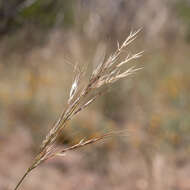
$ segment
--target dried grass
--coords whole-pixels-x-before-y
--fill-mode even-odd
[[[139,29],[138,31],[132,32],[130,34],[121,45],[117,42],[117,48],[115,52],[106,59],[104,54],[102,60],[98,65],[93,71],[91,75],[87,84],[83,86],[81,82],[85,72],[77,64],[74,69],[75,75],[71,88],[67,104],[65,110],[61,114],[59,118],[54,125],[50,131],[47,135],[41,146],[39,154],[35,158],[31,166],[27,170],[24,175],[20,180],[14,190],[17,190],[27,175],[34,169],[45,161],[56,156],[63,156],[65,152],[72,150],[77,149],[104,139],[111,136],[116,133],[112,132],[108,133],[101,136],[92,138],[87,140],[82,139],[79,143],[67,148],[61,148],[57,146],[56,142],[58,138],[69,121],[77,114],[88,106],[95,101],[97,97],[101,96],[111,84],[132,74],[142,68],[131,67],[124,71],[122,66],[129,62],[142,56],[143,51],[136,54],[128,54],[125,58],[120,61],[122,52],[125,52],[126,47],[130,44],[136,39],[137,35],[140,31]]]

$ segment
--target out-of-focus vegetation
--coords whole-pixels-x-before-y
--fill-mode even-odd
[[[177,12],[180,17],[182,21],[185,25],[184,28],[185,26],[185,33],[186,39],[189,43],[190,39],[190,19],[189,21],[190,13],[190,4],[188,0],[183,0],[181,1],[177,1],[176,6],[176,8]]]
[[[30,131],[36,144],[40,144],[42,138],[63,108],[72,82],[73,72],[73,67],[71,63],[79,63],[91,69],[101,47],[106,46],[108,54],[117,47],[116,41],[122,41],[128,34],[131,29],[143,27],[143,30],[136,42],[135,46],[131,47],[131,51],[145,50],[145,56],[136,64],[145,68],[141,71],[124,82],[120,82],[114,85],[113,89],[87,110],[76,118],[65,131],[60,141],[65,144],[71,144],[85,137],[90,137],[109,130],[128,129],[127,137],[119,137],[97,147],[98,156],[104,157],[113,155],[116,148],[127,154],[132,150],[137,150],[147,164],[150,179],[155,175],[155,161],[159,155],[173,160],[175,166],[175,160],[189,162],[188,157],[190,150],[190,83],[189,64],[190,56],[189,52],[190,26],[190,2],[186,0],[164,0],[160,1],[144,0],[89,0],[70,1],[56,0],[0,0],[0,131],[2,135],[7,135],[18,128]],[[96,161],[88,155],[91,168],[93,162],[100,162],[97,157]]]
[[[47,28],[53,27],[57,24],[61,25],[66,26],[72,25],[74,20],[73,19],[73,7],[74,1],[48,0],[12,0],[4,1],[6,0],[1,0],[0,5],[0,15],[1,19],[0,32],[1,34],[5,34],[8,32],[12,32],[16,30],[29,25],[33,25],[42,29]]]

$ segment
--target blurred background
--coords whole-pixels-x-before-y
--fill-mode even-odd
[[[122,42],[132,30],[143,28],[137,40],[130,46],[129,51],[134,52],[145,50],[145,55],[134,63],[139,67],[145,67],[135,75],[113,85],[112,89],[87,109],[79,114],[69,125],[60,139],[61,146],[68,146],[77,142],[82,138],[89,138],[96,135],[100,135],[110,130],[128,130],[124,136],[117,136],[104,142],[89,146],[74,152],[70,152],[64,157],[51,160],[34,170],[25,181],[20,189],[34,190],[38,189],[43,190],[92,190],[99,189],[106,190],[110,189],[117,190],[190,190],[190,162],[189,158],[190,150],[190,62],[190,0],[182,0],[91,0],[0,0],[0,190],[11,190],[29,165],[37,152],[44,137],[64,107],[66,103],[74,75],[73,68],[69,63],[78,63],[89,66],[90,71],[93,67],[93,62],[101,45],[105,45],[108,56],[117,46],[117,41]]]

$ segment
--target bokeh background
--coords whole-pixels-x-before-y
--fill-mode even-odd
[[[190,150],[190,23],[190,0],[77,0],[0,0],[0,190],[11,190],[29,165],[34,157],[45,135],[51,127],[66,103],[74,75],[73,68],[70,63],[79,63],[89,67],[89,71],[93,68],[92,64],[101,45],[105,45],[109,55],[117,46],[116,42],[124,40],[131,30],[143,28],[138,38],[128,50],[132,52],[145,50],[145,55],[133,64],[144,68],[135,75],[113,85],[109,93],[100,98],[86,110],[80,113],[69,125],[63,133],[59,143],[66,147],[77,142],[82,138],[89,138],[96,135],[100,135],[110,130],[125,130],[124,135],[114,137],[104,142],[89,146],[73,152],[69,152],[66,156],[49,161],[32,172],[20,189],[35,190],[72,190],[76,189],[81,190],[109,189],[118,190],[190,190],[190,162],[189,158]]]

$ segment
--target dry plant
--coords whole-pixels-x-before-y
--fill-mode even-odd
[[[130,33],[130,34],[121,45],[117,43],[117,50],[106,59],[104,54],[103,59],[93,71],[91,75],[87,84],[81,86],[81,79],[84,75],[84,69],[82,69],[78,66],[75,66],[75,75],[66,107],[50,131],[47,135],[41,146],[39,153],[35,158],[31,166],[27,170],[14,189],[17,190],[27,175],[34,169],[45,161],[53,157],[58,156],[63,156],[65,152],[79,148],[96,142],[104,139],[111,136],[116,133],[111,132],[101,135],[103,136],[96,137],[86,140],[82,139],[79,143],[67,148],[61,148],[57,146],[56,142],[58,138],[63,131],[69,121],[77,114],[88,106],[95,101],[97,97],[102,95],[106,91],[106,87],[115,82],[132,74],[142,68],[131,67],[124,71],[121,71],[123,65],[124,65],[130,61],[139,58],[143,52],[140,52],[136,54],[129,54],[121,60],[121,55],[125,50],[128,45],[135,40],[140,30],[135,31]]]

